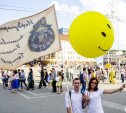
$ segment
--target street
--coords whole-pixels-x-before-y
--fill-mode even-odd
[[[36,84],[35,89],[36,90],[30,90],[28,91],[24,89],[23,90],[22,92],[16,91],[16,93],[11,93],[11,91],[6,88],[7,89],[3,89],[2,86],[2,84],[0,84],[0,113],[66,113],[65,102],[64,98],[67,91],[66,89],[66,85],[64,82],[63,87],[64,92],[62,94],[52,93],[51,91],[51,87],[50,89],[42,87],[41,89],[37,89],[38,84]],[[115,94],[103,95],[102,98],[102,102],[103,108],[105,113],[125,113],[126,105],[126,89],[125,91],[116,93]],[[120,82],[119,85],[113,85],[115,84],[110,85],[107,83],[102,83],[98,85],[100,86],[98,87],[108,88],[118,87],[122,84]],[[72,85],[70,84],[69,83],[69,87],[70,91],[72,89]],[[87,113],[87,108],[83,111],[86,113]]]

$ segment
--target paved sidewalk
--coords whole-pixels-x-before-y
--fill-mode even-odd
[[[99,84],[99,88],[108,89],[121,88],[119,87],[123,86],[121,85],[125,83],[126,85],[126,81],[123,83],[120,81],[122,80],[116,80],[116,83],[115,84],[111,83],[107,82],[109,81],[101,82]],[[126,88],[123,90],[126,91]]]

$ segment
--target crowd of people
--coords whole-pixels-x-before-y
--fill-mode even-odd
[[[20,91],[22,91],[23,85],[22,87],[23,83],[25,85],[25,89],[27,90],[31,89],[34,90],[35,83],[33,82],[35,82],[34,78],[33,69],[31,68],[29,68],[29,70],[27,78],[26,79],[25,73],[23,69],[19,70],[21,69],[14,70],[10,70],[4,71],[6,70],[1,70],[1,76],[3,77],[1,77],[3,84],[3,85],[4,90],[7,86],[14,94],[16,88],[17,89]],[[47,69],[46,69],[42,66],[41,65],[41,70],[37,70],[40,72],[40,83],[39,81],[38,89],[42,88],[42,86],[47,87],[48,87],[48,90],[52,85],[52,92],[57,92],[59,95],[62,91],[63,93],[62,84],[62,83],[64,79],[64,75],[63,70],[62,70],[58,72],[55,71],[55,68],[50,69],[52,70],[47,71]]]
[[[25,86],[27,89],[27,85],[25,81],[26,79],[25,74],[23,68],[22,70],[18,69],[19,70],[7,70],[7,73],[5,70],[1,70],[1,73],[3,85],[4,90],[7,86],[14,94],[15,90],[15,89],[19,89],[17,90],[22,91],[22,84],[23,82]]]
[[[115,66],[114,66],[108,70],[106,67],[99,68],[101,67],[97,66],[89,66],[81,67],[82,66],[78,67],[79,73],[78,73],[80,80],[82,84],[82,88],[81,92],[83,92],[85,89],[86,83],[88,83],[88,79],[89,80],[92,78],[97,78],[99,83],[100,81],[104,82],[105,80],[109,80],[110,83],[115,83],[117,77],[121,79],[122,82],[124,82],[126,74],[125,67],[126,66],[121,66],[120,69],[120,77],[119,74],[119,68]],[[46,87],[47,85],[49,89],[51,85],[52,86],[53,92],[57,92],[57,88],[58,89],[58,93],[60,93],[63,91],[62,87],[62,83],[63,81],[72,82],[74,77],[73,78],[73,74],[75,70],[75,68],[71,66],[70,68],[66,68],[65,72],[63,72],[63,70],[58,71],[53,68],[50,70],[49,70],[43,66],[41,66],[41,70],[39,70],[41,79],[40,80],[38,87],[39,90],[42,86]],[[29,71],[27,79],[25,76],[25,73],[23,69],[11,70],[6,70],[8,71],[1,70],[1,73],[3,85],[4,90],[8,85],[9,89],[12,89],[12,92],[15,92],[15,90],[13,90],[18,88],[20,92],[22,89],[22,84],[24,84],[26,89],[28,90],[31,89],[29,88],[34,89],[34,81],[33,72],[32,68],[29,68]],[[27,81],[27,85],[26,83]]]
[[[66,68],[65,72],[62,70],[58,71],[53,68],[50,70],[49,70],[43,66],[41,66],[41,70],[38,70],[40,74],[40,81],[38,85],[38,89],[40,89],[43,87],[47,87],[49,90],[51,86],[52,88],[52,92],[57,92],[57,94],[59,94],[64,91],[63,90],[62,83],[63,81],[72,82],[73,86],[73,90],[71,90],[68,94],[67,92],[65,96],[65,100],[67,111],[67,113],[71,113],[71,109],[72,111],[72,113],[83,113],[83,109],[87,106],[88,106],[88,113],[104,113],[101,102],[101,96],[104,94],[110,94],[115,93],[119,91],[121,92],[125,87],[125,84],[121,84],[123,85],[119,88],[115,89],[110,89],[106,90],[98,88],[98,84],[102,81],[103,83],[105,80],[109,80],[110,83],[115,83],[116,81],[117,75],[119,79],[120,78],[122,83],[124,83],[125,79],[126,72],[124,66],[121,66],[120,69],[117,67],[113,67],[109,69],[107,69],[104,67],[100,68],[99,66],[89,66],[79,67],[78,69],[79,71],[78,76],[74,77],[74,73],[75,69],[71,66],[70,68]],[[29,68],[28,76],[26,77],[23,69],[11,70],[6,70],[8,71],[2,70],[1,71],[1,79],[3,83],[3,89],[7,89],[5,88],[7,87],[14,93],[17,88],[20,92],[21,92],[23,88],[23,83],[24,85],[26,90],[32,89],[33,90],[34,90],[34,86],[35,84],[33,70],[32,68]],[[81,90],[80,87],[81,83],[82,85]],[[70,104],[71,102],[71,106],[70,108]]]
[[[113,66],[110,68],[109,69],[104,66],[102,67],[95,65],[93,66],[83,66],[85,67],[79,66],[78,69],[80,73],[77,74],[80,76],[82,72],[83,74],[84,72],[86,79],[90,79],[89,80],[94,77],[98,79],[99,83],[100,81],[104,82],[105,80],[109,80],[110,83],[116,83],[116,79],[121,79],[122,83],[125,81],[126,75],[126,66],[120,66],[120,70],[118,66]],[[73,73],[73,69],[75,68],[69,67],[71,68],[66,68],[66,72],[65,72],[67,80],[67,81],[71,82],[69,81],[73,80],[73,74],[70,73]],[[80,79],[82,79],[81,76]]]

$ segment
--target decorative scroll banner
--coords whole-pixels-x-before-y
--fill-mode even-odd
[[[0,26],[0,69],[14,69],[22,65],[23,64],[45,55],[53,53],[58,51],[61,50],[60,38],[59,37],[58,27],[57,23],[55,10],[54,6],[51,6],[51,7],[35,15],[24,18],[22,18],[18,20],[11,21]]]

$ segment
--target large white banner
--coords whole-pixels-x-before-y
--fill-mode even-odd
[[[24,18],[22,18],[18,20],[11,21],[0,26],[0,69],[14,69],[20,66],[25,63],[33,60],[40,57],[40,56],[44,56],[58,51],[61,50],[61,47],[59,35],[57,22],[55,10],[54,6],[51,6],[51,7],[35,15]]]

